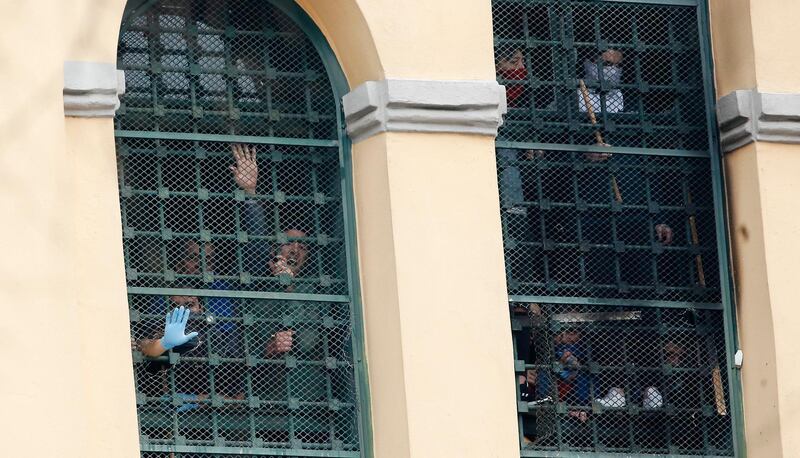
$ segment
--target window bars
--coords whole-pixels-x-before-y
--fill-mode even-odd
[[[507,89],[508,113],[497,139],[497,158],[508,286],[515,344],[522,456],[571,456],[583,453],[617,453],[626,455],[731,456],[734,452],[726,342],[724,253],[719,249],[721,238],[718,159],[710,130],[709,71],[705,58],[703,3],[696,1],[493,0],[497,78]]]
[[[228,456],[232,455],[361,457],[360,413],[354,354],[352,280],[349,253],[353,243],[345,219],[346,178],[341,175],[343,156],[339,112],[329,76],[311,39],[278,5],[286,2],[214,0],[172,0],[129,5],[123,21],[118,54],[119,68],[126,72],[127,90],[116,118],[119,184],[142,457]],[[199,335],[165,353],[159,345],[167,312],[180,305],[192,311],[185,330]]]

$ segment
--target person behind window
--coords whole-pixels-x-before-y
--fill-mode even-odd
[[[182,244],[181,256],[176,264],[176,274],[186,276],[199,276],[204,274],[215,275],[216,257],[215,245],[211,242],[203,242],[203,255],[201,256],[201,246],[197,241],[189,240]],[[231,299],[222,297],[213,297],[208,299],[207,304],[208,312],[217,317],[231,318],[235,315],[235,308]],[[226,291],[232,290],[231,284],[224,280],[214,278],[212,282],[208,285],[208,289]],[[223,330],[232,332],[235,328],[234,322],[226,321],[219,324]],[[203,257],[205,262],[205,270],[203,266]]]
[[[500,168],[500,197],[503,210],[509,214],[522,215],[526,214],[526,208],[522,205],[524,201],[522,178],[517,163],[519,150],[504,148],[499,148],[497,152]],[[506,101],[509,108],[515,108],[523,105],[527,87],[523,84],[527,77],[527,72],[524,55],[521,49],[515,48],[508,51],[497,59],[496,68],[497,75],[506,85]]]
[[[623,55],[619,50],[609,49],[600,54],[595,62],[588,59],[584,61],[584,80],[587,87],[589,100],[594,113],[616,113],[624,111],[624,100],[622,92],[617,86],[621,83],[622,75],[622,69],[620,65],[623,59]],[[580,111],[587,112],[587,107],[580,87],[578,93],[578,104]],[[602,73],[602,86],[611,85],[612,89],[600,90]]]
[[[322,301],[279,299],[268,301],[252,301],[249,306],[255,315],[266,319],[259,331],[260,336],[269,336],[261,348],[266,359],[282,359],[289,356],[298,359],[297,366],[290,369],[279,362],[266,378],[262,393],[267,399],[284,400],[288,397],[304,401],[325,401],[330,385],[332,398],[346,397],[346,387],[341,383],[345,378],[334,373],[342,368],[329,366],[334,358],[337,363],[349,359],[350,350],[349,331],[346,325],[335,325],[323,330],[323,321],[343,312],[334,308],[340,305]],[[281,234],[287,241],[270,246],[264,243],[253,243],[248,253],[246,263],[251,272],[278,280],[277,291],[298,294],[314,294],[316,288],[303,276],[311,254],[307,241],[307,231],[294,227],[290,227]],[[255,148],[247,145],[232,144],[232,152],[235,164],[230,167],[234,180],[249,198],[244,202],[245,224],[249,235],[262,236],[267,234],[266,216],[261,202],[257,200],[258,174],[257,153]],[[311,412],[301,410],[296,414],[305,418],[314,417],[324,422],[324,416],[331,414],[322,410]],[[307,440],[325,442],[327,436],[321,431],[306,434]]]
[[[204,314],[204,308],[200,299],[196,296],[169,296],[169,307],[163,326],[155,319],[144,320],[137,330],[137,334],[147,336],[137,340],[134,347],[150,358],[157,358],[166,355],[170,350],[183,356],[204,358],[208,356],[208,343],[214,331],[208,316]],[[159,391],[165,395],[171,393],[166,379],[167,371],[175,370],[175,394],[185,402],[178,408],[179,412],[200,408],[211,393],[208,380],[208,363],[201,361],[182,362],[179,366],[171,366],[169,362],[153,360],[147,363],[147,371],[152,374],[160,374],[161,388],[151,386],[144,389],[147,394],[152,395]],[[243,399],[243,390],[241,378],[228,373],[228,377],[220,377],[214,388],[215,393],[226,399]]]

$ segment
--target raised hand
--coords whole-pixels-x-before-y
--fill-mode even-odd
[[[175,309],[166,315],[166,319],[164,331],[164,335],[160,340],[161,345],[165,350],[169,350],[173,348],[184,344],[199,334],[196,331],[186,335],[185,332],[186,327],[191,311],[185,307],[175,308]]]
[[[249,195],[255,195],[258,177],[258,170],[256,156],[256,148],[248,145],[232,144],[231,148],[236,164],[229,167],[238,186]]]
[[[281,331],[274,334],[268,343],[266,349],[266,353],[268,357],[274,356],[291,351],[292,350],[293,342],[294,330],[287,330],[285,331]]]

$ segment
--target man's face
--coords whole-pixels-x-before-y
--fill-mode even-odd
[[[498,61],[497,68],[498,71],[507,71],[525,69],[524,56],[521,50],[517,50],[509,57],[502,58]]]
[[[569,345],[577,343],[580,339],[581,335],[579,331],[574,329],[570,329],[562,332],[558,334],[554,337],[554,343],[561,345]]]
[[[179,274],[196,275],[202,272],[202,267],[199,243],[192,241],[186,243],[184,253],[185,257],[180,262],[177,269]],[[213,245],[207,243],[204,246],[205,261],[206,263],[207,271],[213,271],[213,261],[214,249]]]
[[[293,240],[279,246],[276,251],[274,259],[270,261],[269,266],[273,275],[278,275],[286,272],[287,267],[291,272],[292,276],[297,275],[302,269],[308,257],[308,248],[306,244],[297,240]],[[306,237],[305,232],[295,229],[291,229],[284,232],[290,238],[299,238]]]
[[[607,63],[613,65],[618,65],[622,61],[623,57],[621,52],[613,49],[610,49],[605,51],[601,54],[601,58]]]
[[[203,312],[202,304],[197,296],[171,296],[170,299],[174,307],[180,307],[182,306],[189,309],[193,314],[199,314]]]
[[[679,366],[683,361],[685,353],[685,349],[681,346],[673,342],[667,342],[664,347],[665,362],[673,366]]]

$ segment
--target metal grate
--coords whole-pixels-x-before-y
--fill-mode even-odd
[[[142,7],[132,9],[126,21],[119,45],[119,64],[126,72],[126,94],[117,119],[117,129],[136,131],[217,134],[235,134],[243,136],[338,139],[336,103],[325,68],[313,44],[295,24],[268,2],[255,0],[173,0],[165,2],[144,2]]]
[[[356,380],[358,352],[350,254],[353,241],[346,218],[347,195],[340,113],[329,74],[313,41],[290,15],[296,7],[285,1],[171,0],[129,3],[122,25],[118,56],[119,68],[126,72],[127,90],[116,118],[119,183],[141,448],[144,457],[179,457],[244,455],[361,457],[361,398]],[[165,352],[165,315],[180,305],[190,310],[185,332],[199,335]]]
[[[732,454],[727,378],[724,370],[725,346],[721,312],[714,310],[666,309],[653,308],[580,306],[528,303],[512,303],[517,356],[522,360],[519,399],[524,450],[562,450],[616,453],[666,454],[708,456]]]
[[[509,292],[514,295],[608,298],[717,303],[720,299],[714,205],[708,158],[596,153],[499,148],[497,152],[501,195],[503,201]]]
[[[703,77],[696,7],[625,2],[572,0],[494,0],[493,5],[496,56],[499,82],[507,86],[508,110],[504,128],[497,138],[502,142],[581,144],[593,141],[595,128],[587,118],[587,106],[578,81],[584,80],[589,101],[610,144],[619,147],[706,151],[708,142]]]
[[[560,453],[615,453],[629,455],[733,456],[736,409],[730,406],[728,350],[725,256],[719,249],[723,240],[718,161],[708,113],[713,110],[703,37],[703,3],[691,0],[638,1],[534,0],[493,0],[497,80],[506,86],[509,111],[497,139],[497,159],[509,295],[515,340],[522,456],[555,456]]]

